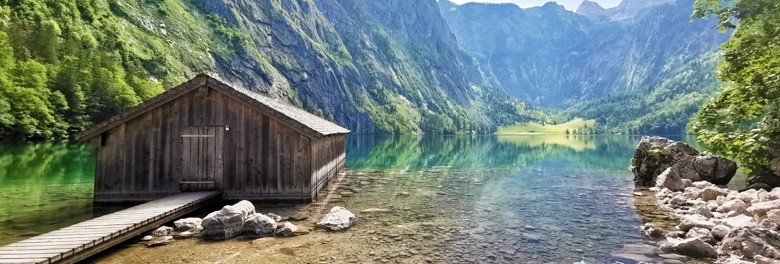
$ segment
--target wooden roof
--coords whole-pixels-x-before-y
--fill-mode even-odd
[[[85,140],[93,138],[152,109],[171,101],[197,88],[205,86],[224,93],[236,99],[254,107],[270,116],[278,119],[293,128],[309,136],[320,137],[332,135],[349,134],[350,130],[292,105],[270,98],[236,85],[229,85],[222,81],[205,73],[201,73],[191,80],[180,85],[121,113],[102,123],[96,125],[77,135],[77,140]]]

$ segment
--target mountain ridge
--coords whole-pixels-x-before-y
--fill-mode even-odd
[[[565,110],[567,116],[598,120],[600,124],[614,128],[616,132],[653,131],[667,133],[679,133],[684,130],[688,120],[697,108],[688,105],[699,104],[714,93],[717,80],[712,74],[717,64],[718,47],[730,37],[712,30],[713,20],[691,22],[692,0],[651,2],[624,1],[616,7],[603,10],[602,18],[578,14],[574,12],[551,12],[542,7],[522,8],[491,5],[469,4],[454,6],[450,3],[440,1],[440,10],[462,47],[489,69],[507,93],[533,105]],[[680,100],[689,101],[677,113],[685,119],[667,127],[654,113],[667,112],[661,105],[684,104]],[[633,101],[638,107],[623,107],[626,113],[616,114],[624,110],[616,110],[611,113],[592,103],[605,98]],[[686,78],[696,79],[696,82],[678,81]],[[650,124],[639,124],[638,120],[646,120]],[[673,84],[667,80],[679,80]],[[586,9],[591,3],[584,3]],[[487,13],[488,9],[496,12]]]

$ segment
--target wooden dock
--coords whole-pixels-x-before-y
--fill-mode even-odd
[[[74,263],[87,258],[129,239],[150,231],[167,222],[172,221],[205,205],[219,198],[221,194],[220,192],[192,192],[175,195],[139,205],[51,232],[14,243],[0,248],[0,264],[20,263]]]

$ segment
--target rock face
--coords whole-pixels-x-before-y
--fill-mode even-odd
[[[322,220],[317,223],[317,227],[322,227],[334,231],[338,231],[346,229],[350,227],[355,218],[355,215],[346,209],[342,207],[336,206],[331,209],[328,214],[325,215]]]
[[[271,218],[266,215],[255,213],[247,218],[244,222],[243,229],[244,233],[249,236],[256,237],[262,237],[269,236],[273,235],[276,230],[277,224],[275,220]]]
[[[748,258],[753,258],[758,255],[765,257],[776,259],[780,259],[780,233],[771,230],[751,228],[743,228],[732,231],[724,238],[721,245],[718,249],[722,254],[730,254],[741,255]]]
[[[690,180],[694,182],[699,181],[706,181],[722,185],[729,182],[736,172],[737,168],[736,163],[727,159],[699,153],[698,151],[685,143],[675,141],[661,137],[643,137],[636,149],[631,162],[631,170],[634,174],[634,180],[637,185],[642,186],[652,186],[656,184],[657,176],[661,174],[666,170],[670,168],[676,171],[680,178]]]
[[[209,214],[203,219],[202,224],[203,228],[202,235],[203,238],[213,240],[224,240],[238,235],[242,232],[244,220],[243,216],[245,212],[231,205],[227,205],[220,210]]]

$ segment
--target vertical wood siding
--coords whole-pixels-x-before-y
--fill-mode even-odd
[[[225,198],[242,198],[258,200],[275,199],[308,201],[315,198],[314,194],[343,166],[345,155],[345,135],[312,139],[260,111],[225,94],[204,87],[194,90],[109,130],[92,141],[98,146],[96,173],[95,196],[97,201],[128,200],[149,200],[191,189],[208,189],[223,190]],[[190,154],[216,151],[204,166],[219,167],[220,175],[213,175],[213,184],[183,187],[181,182],[196,179],[210,179],[205,175],[191,175],[199,173],[205,173],[210,170],[193,170],[182,166],[201,166],[190,164],[182,164],[182,160],[199,161]],[[212,144],[196,144],[199,148],[196,152],[182,147],[182,136],[194,131],[224,138],[220,141],[216,141]],[[222,156],[221,161],[212,157]]]

